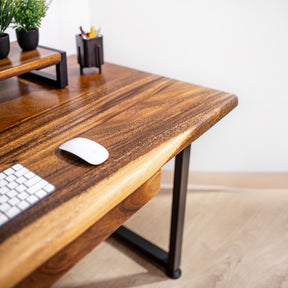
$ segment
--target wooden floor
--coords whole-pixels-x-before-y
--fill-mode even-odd
[[[53,288],[126,288],[131,287],[144,288],[170,288],[174,287],[193,288],[252,288],[283,288],[288,286],[288,189],[250,189],[230,188],[218,190],[206,189],[200,190],[190,190],[188,194],[182,261],[182,277],[177,280],[171,280],[159,269],[114,239],[109,239],[98,247],[94,251],[54,285]],[[168,244],[168,236],[170,217],[171,192],[163,190],[130,220],[127,225],[166,249]]]

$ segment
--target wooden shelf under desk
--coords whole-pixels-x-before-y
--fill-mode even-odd
[[[65,52],[49,48],[39,46],[36,50],[28,51],[23,52],[19,46],[17,42],[12,42],[9,55],[5,58],[0,60],[0,81],[7,79],[11,77],[22,75],[28,76],[33,78],[37,77],[38,81],[40,79],[49,84],[55,84],[60,88],[64,88],[68,83],[67,79],[66,54]],[[35,71],[52,65],[56,65],[56,76],[45,73],[38,71]]]

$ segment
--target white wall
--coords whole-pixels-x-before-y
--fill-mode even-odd
[[[76,54],[76,44],[75,35],[80,33],[79,26],[88,27],[90,26],[90,0],[53,0],[49,9],[47,12],[47,17],[45,17],[42,23],[40,33],[40,41],[42,45],[44,45],[64,50],[69,54]]]
[[[88,28],[90,27],[90,0],[53,0],[47,12],[46,17],[42,21],[41,26],[39,30],[40,34],[39,44],[42,45],[63,50],[70,54],[76,54],[76,44],[75,35],[80,33],[79,26],[81,25]],[[11,28],[8,32],[9,32],[11,41],[16,40],[15,33]]]
[[[194,143],[192,147],[191,170],[234,171],[288,171],[288,135],[286,126],[288,125],[288,95],[286,86],[288,82],[288,0],[203,0],[199,1],[185,0],[147,0],[143,1],[127,0],[92,0],[91,20],[96,26],[101,24],[105,46],[105,60],[201,85],[235,93],[239,98],[239,106],[232,113]]]
[[[101,26],[104,37],[104,53],[105,61],[119,64],[209,87],[235,93],[239,98],[239,106],[229,115],[193,144],[191,159],[191,170],[216,171],[288,171],[288,135],[286,125],[288,125],[288,95],[286,85],[288,78],[288,0],[282,0],[193,0],[147,0],[143,1],[127,0],[54,0],[42,25],[40,43],[65,50],[70,54],[75,53],[75,35],[79,31],[78,27],[82,25],[88,29],[90,25]],[[171,169],[171,163],[165,167]]]

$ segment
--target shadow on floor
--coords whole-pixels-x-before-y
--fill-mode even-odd
[[[166,281],[169,279],[162,268],[155,265],[145,258],[140,254],[134,250],[126,246],[119,241],[113,238],[109,238],[105,242],[122,253],[140,266],[145,269],[145,272],[137,273],[114,278],[104,279],[97,281],[94,280],[89,283],[86,282],[85,284],[77,285],[71,287],[71,283],[69,286],[61,286],[61,288],[104,288],[115,287],[128,288],[151,284]]]

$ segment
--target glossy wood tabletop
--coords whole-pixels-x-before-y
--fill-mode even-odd
[[[164,164],[201,135],[234,108],[237,104],[237,97],[231,94],[186,83],[108,63],[104,64],[101,76],[96,68],[84,69],[84,75],[80,75],[79,68],[75,56],[69,56],[68,61],[69,86],[63,89],[56,89],[27,81],[14,77],[0,82],[0,171],[15,163],[21,163],[55,185],[57,189],[54,193],[0,229],[0,281],[3,286],[15,284],[76,238],[153,176]],[[109,160],[98,166],[91,166],[79,159],[60,151],[58,147],[64,142],[78,136],[89,138],[105,146],[110,153]]]
[[[39,47],[35,50],[22,52],[22,51],[17,42],[12,42],[10,46],[10,51],[8,57],[0,60],[0,80],[6,79],[15,76],[37,69],[60,62],[61,58],[61,53],[48,49]]]

